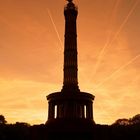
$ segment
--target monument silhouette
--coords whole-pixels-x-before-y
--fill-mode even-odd
[[[72,0],[67,0],[68,2],[64,9],[65,25],[65,31],[64,52],[64,67],[63,72],[64,70],[63,82],[63,86],[61,91],[50,94],[47,96],[48,104],[48,119],[46,123],[46,125],[50,128],[50,132],[51,130],[57,132],[55,131],[64,132],[62,131],[69,132],[78,132],[76,131],[82,132],[90,130],[95,123],[94,124],[93,113],[93,103],[94,97],[92,94],[85,92],[81,92],[78,85],[78,72],[77,51],[77,34],[76,21],[78,13],[78,9],[75,5]]]

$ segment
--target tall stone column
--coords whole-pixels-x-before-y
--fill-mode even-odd
[[[77,90],[75,91],[79,90],[78,85],[78,70],[77,53],[77,36],[76,21],[78,12],[77,9],[73,3],[72,0],[69,0],[69,2],[65,8],[64,10],[65,22],[65,34],[64,51],[64,72],[63,87],[62,91],[66,91]]]

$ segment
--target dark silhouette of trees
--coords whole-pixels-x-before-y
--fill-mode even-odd
[[[18,140],[60,140],[58,139],[65,140],[91,140],[140,140],[140,116],[139,114],[129,119],[118,119],[116,122],[111,125],[104,125],[96,124],[92,127],[89,127],[89,126],[85,124],[83,127],[84,129],[84,127],[89,129],[88,131],[80,131],[83,129],[77,129],[70,131],[68,131],[64,129],[62,129],[62,125],[60,123],[59,127],[55,127],[55,129],[51,128],[51,127],[44,124],[36,125],[31,126],[30,124],[22,122],[17,122],[14,124],[9,124],[4,121],[3,122],[5,123],[1,123],[0,128],[0,140],[11,140],[9,139]]]
[[[116,122],[112,124],[114,125],[124,125],[125,126],[130,125],[130,123],[129,119],[124,119],[126,118],[122,119],[119,119],[115,121]]]
[[[6,124],[7,122],[4,116],[2,115],[0,115],[0,124]]]
[[[31,140],[29,139],[30,133],[29,128],[31,128],[27,125],[25,125],[21,123],[22,124],[18,123],[20,124],[10,124],[0,125],[0,140],[11,140],[9,139],[16,140]]]
[[[140,124],[140,114],[138,114],[133,117],[129,119],[124,119],[126,118],[122,119],[119,119],[115,121],[116,122],[112,124],[115,125],[120,125],[125,126],[129,125]]]
[[[140,124],[140,114],[138,114],[136,115],[129,120],[130,124]]]

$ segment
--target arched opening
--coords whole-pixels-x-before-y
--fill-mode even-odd
[[[87,107],[88,106],[84,105],[84,118],[87,118]]]
[[[55,105],[54,110],[55,110],[54,113],[54,117],[56,120],[57,116],[57,105]]]

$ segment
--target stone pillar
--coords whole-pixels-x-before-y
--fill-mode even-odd
[[[91,102],[87,104],[86,115],[87,113],[87,119],[93,119],[93,112],[92,107],[92,103]]]
[[[74,103],[74,109],[73,107],[74,111],[74,118],[77,118],[77,105],[75,101]]]
[[[80,106],[80,118],[84,118],[84,105],[82,103]]]
[[[54,104],[51,102],[49,102],[49,106],[48,109],[49,107],[48,114],[48,119],[54,119]]]
[[[57,115],[58,117],[56,118],[63,118],[64,116],[64,111],[63,104],[58,104],[58,108],[57,112],[58,114]]]
[[[65,101],[64,104],[64,110],[63,114],[64,118],[68,118],[68,102]]]

